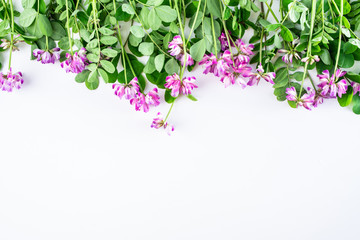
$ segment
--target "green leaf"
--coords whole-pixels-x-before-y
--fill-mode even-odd
[[[104,35],[112,35],[116,32],[112,30],[105,27],[101,27],[100,29],[99,27],[99,32]]]
[[[149,0],[145,3],[148,5],[153,6],[160,6],[163,2],[165,0]]]
[[[24,10],[21,14],[19,18],[19,24],[24,27],[28,27],[33,23],[35,19],[38,14],[34,9],[24,9]]]
[[[90,72],[89,70],[85,70],[80,73],[76,75],[75,80],[76,82],[81,83],[85,82],[88,79]]]
[[[143,38],[145,35],[145,33],[142,27],[140,26],[135,25],[130,28],[130,32],[136,37],[139,38]]]
[[[191,94],[187,95],[188,98],[193,101],[199,101],[192,95]]]
[[[193,59],[198,62],[202,60],[206,51],[206,44],[205,39],[201,39],[201,40],[194,44],[190,49],[190,53]]]
[[[328,50],[326,49],[322,49],[322,53],[320,54],[320,58],[323,62],[324,64],[329,65],[332,63],[331,55],[330,54]]]
[[[160,28],[161,24],[161,20],[158,16],[155,11],[155,9],[151,9],[148,16],[148,23],[151,29],[154,30],[158,30]]]
[[[206,5],[209,12],[215,16],[216,17],[221,18],[222,16],[221,8],[220,6],[220,2],[217,0],[207,0],[207,5]]]
[[[281,27],[281,31],[280,33],[284,40],[288,42],[292,42],[293,40],[293,36],[291,32],[288,28],[283,25]]]
[[[176,11],[169,6],[165,5],[161,5],[163,6],[156,7],[155,10],[158,17],[164,22],[169,23],[175,21],[177,19],[177,15]]]
[[[51,36],[53,32],[51,24],[49,20],[45,15],[41,14],[39,14],[38,19],[38,23],[37,21],[40,31],[46,36]]]
[[[154,44],[151,42],[144,42],[139,45],[139,50],[142,54],[146,56],[150,56],[154,51]]]
[[[117,56],[118,52],[119,51],[113,50],[115,49],[106,48],[100,51],[106,56],[113,58]]]
[[[65,30],[60,23],[53,21],[51,21],[51,25],[52,27],[53,33],[51,37],[55,40],[59,40],[63,37],[66,36],[66,32]]]
[[[32,8],[34,5],[36,1],[37,0],[22,0],[21,2],[24,9],[28,8]]]
[[[360,96],[357,94],[353,96],[353,109],[352,109],[355,114],[360,114]]]
[[[97,70],[99,74],[105,82],[106,83],[110,82],[109,81],[109,77],[107,73],[107,72],[100,68],[98,69]]]
[[[110,62],[106,60],[101,60],[100,63],[101,65],[107,72],[112,73],[116,70],[115,69],[114,65]]]
[[[156,56],[154,60],[155,64],[155,67],[158,72],[162,72],[161,71],[164,65],[165,60],[165,56],[164,54],[160,54]]]
[[[171,58],[165,65],[165,70],[168,74],[172,74],[177,73],[180,69],[180,68],[177,62],[174,58]]]
[[[85,82],[86,87],[90,90],[94,90],[98,88],[99,84],[99,80],[98,76],[97,71],[93,71],[95,72],[91,72]]]
[[[106,45],[112,45],[116,43],[118,42],[116,41],[118,41],[116,37],[112,36],[102,36],[100,40],[100,42]]]
[[[131,4],[123,4],[122,6],[122,10],[127,13],[131,15],[135,14],[135,12],[133,8],[131,8],[133,7],[129,5]]]
[[[337,98],[339,103],[341,107],[345,107],[349,105],[352,101],[353,97],[353,90],[351,86],[349,86],[347,92],[344,94],[343,94],[341,98]]]
[[[347,78],[355,82],[360,83],[360,75],[358,74],[356,74],[352,72],[348,72],[345,76]]]

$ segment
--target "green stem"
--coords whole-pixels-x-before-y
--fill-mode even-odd
[[[98,63],[99,65],[101,53],[100,40],[98,28],[97,23],[97,11],[96,0],[92,0],[92,8],[94,25],[97,38],[98,42],[98,53],[99,59]]]
[[[268,6],[270,5],[266,2],[265,3],[270,11],[276,22],[279,23],[280,22],[273,11],[271,7],[272,6]]]
[[[312,1],[312,5],[311,20],[310,33],[308,45],[307,50],[307,57],[309,57],[311,56],[312,40],[314,27],[316,11],[316,1]],[[302,82],[298,97],[300,98],[301,96],[302,91],[305,79],[307,75],[307,71],[309,62],[308,60],[305,64],[303,78],[302,77]]]
[[[342,30],[343,14],[343,0],[340,0],[340,14],[339,33],[338,46],[336,60],[334,71],[334,75],[336,73],[338,65],[340,54],[341,46]]]
[[[173,108],[175,102],[176,101],[172,102],[171,106],[164,120],[164,122],[166,122]]]
[[[195,16],[195,18],[190,31],[188,39],[186,43],[186,45],[188,44],[191,38],[191,36],[194,30],[195,25],[197,21],[198,16],[201,4],[201,1],[203,0],[199,0],[198,6],[197,9]]]
[[[292,3],[294,3],[298,0],[294,0],[291,4],[290,2],[291,6],[287,13],[283,19],[281,23],[282,24],[283,24],[285,20],[286,20],[292,9],[292,8],[296,5]],[[315,0],[311,1],[314,3],[315,1],[315,9],[316,7],[316,1]]]
[[[9,64],[8,68],[10,71],[11,66],[12,54],[13,50],[14,34],[13,36],[14,32],[14,17],[13,13],[14,13],[13,7],[13,3],[12,0],[10,0],[10,7],[11,13],[10,11],[11,17],[11,30],[10,39],[11,37],[10,43],[10,47],[9,60]]]
[[[117,33],[117,37],[119,41],[121,48],[122,60],[122,64],[124,69],[125,83],[128,84],[126,65],[125,52],[125,47],[123,45],[122,41],[121,32],[119,30],[119,23],[116,19],[116,21],[117,27],[116,25]],[[116,13],[116,4],[115,0],[113,0],[114,14]]]
[[[182,82],[183,75],[185,71],[186,67],[187,59],[187,51],[186,40],[184,30],[182,23],[182,21],[180,13],[178,6],[178,0],[175,0],[175,8],[177,12],[178,18],[178,20],[180,27],[182,38],[184,45],[183,43],[184,58],[184,62],[181,69],[180,75],[180,79]]]
[[[213,15],[211,13],[210,17],[211,15],[211,22],[212,32],[214,45],[215,55],[217,56],[218,51],[217,48],[216,36],[215,31],[214,23],[213,19]]]
[[[72,43],[71,38],[69,23],[69,13],[68,0],[64,0],[66,1],[66,15],[67,21],[66,26],[68,34],[68,38],[70,49],[71,55],[73,55]]]

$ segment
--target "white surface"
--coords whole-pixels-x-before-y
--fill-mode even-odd
[[[0,196],[0,240],[95,240],[100,239],[113,240],[183,240],[216,239],[317,240],[360,239],[360,197],[359,118],[348,109],[341,109],[335,101],[329,101],[312,112],[300,109],[295,110],[276,100],[271,86],[263,82],[258,86],[242,90],[238,85],[225,89],[218,79],[201,74],[201,69],[197,70],[199,88],[193,94],[200,100],[195,103],[185,98],[176,103],[169,121],[175,125],[176,132],[169,138],[165,132],[150,128],[151,121],[159,110],[165,114],[170,105],[164,104],[147,114],[134,111],[127,101],[118,99],[109,85],[102,83],[98,91],[88,91],[84,85],[75,83],[73,75],[67,74],[57,65],[46,65],[28,60],[29,48],[25,47],[14,55],[13,69],[24,72],[25,84],[21,90],[13,93],[0,92],[1,119]]]

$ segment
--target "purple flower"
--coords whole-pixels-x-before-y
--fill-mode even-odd
[[[164,86],[169,89],[171,89],[171,96],[176,97],[178,97],[179,94],[187,95],[191,94],[191,91],[195,88],[197,88],[197,85],[195,83],[196,78],[194,77],[185,77],[181,82],[179,75],[175,73],[175,74],[166,78],[166,82]]]
[[[169,41],[169,46],[170,50],[169,51],[170,55],[177,57],[183,54],[183,43],[182,39],[180,35],[176,35],[170,43]]]
[[[306,89],[309,91],[300,98],[298,98],[297,93],[295,87],[290,87],[292,88],[287,88],[286,91],[287,97],[286,95],[287,100],[291,101],[295,101],[297,104],[297,106],[302,106],[308,110],[311,110],[311,108],[314,104],[315,98],[315,92],[313,89],[309,88]]]
[[[0,87],[2,91],[12,92],[14,88],[15,89],[20,89],[24,81],[22,77],[22,73],[21,72],[13,73],[11,67],[7,74],[0,73]]]
[[[243,42],[242,39],[238,39],[237,41],[236,39],[235,45],[239,48],[240,54],[248,56],[254,55],[254,53],[252,51],[254,47],[253,43],[248,45]]]
[[[249,79],[250,77],[248,84],[250,86],[252,86],[259,83],[260,80],[263,79],[266,81],[272,83],[270,84],[274,84],[274,80],[276,76],[275,72],[265,73],[264,74],[264,70],[261,64],[260,63],[257,69],[257,73],[250,73],[249,75]]]
[[[60,59],[60,48],[53,48],[52,50],[44,51],[45,50],[35,49],[33,52],[34,57],[38,58],[37,59],[37,61],[41,61],[42,64],[54,63],[58,60]]]
[[[140,92],[140,88],[138,84],[138,80],[136,76],[135,78],[131,80],[129,84],[125,85],[115,84],[112,85],[113,89],[115,89],[115,95],[117,95],[121,100],[124,95],[125,97],[125,99],[129,100],[136,97],[139,92]]]
[[[354,95],[358,93],[359,93],[360,96],[360,84],[355,82],[352,82],[351,85],[353,88],[353,93]]]
[[[298,51],[297,52],[296,48],[300,43],[299,39],[295,39],[292,43],[289,44],[289,50],[281,49],[278,50],[279,53],[285,53],[285,54],[282,58],[283,62],[287,63],[292,63],[294,58],[300,60],[301,58]]]
[[[12,51],[19,51],[19,49],[16,45],[17,43],[22,42],[23,42],[23,41],[20,34],[16,34],[18,35],[14,35],[13,40],[13,46]],[[4,49],[4,50],[8,48],[10,48],[11,45],[11,41],[10,41],[6,39],[1,39],[1,42],[0,47]]]
[[[319,56],[317,55],[313,55],[315,56],[306,57],[301,60],[301,61],[305,63],[307,62],[311,65],[315,63],[315,62],[319,62],[320,60]]]
[[[222,32],[219,38],[219,39],[221,46],[221,50],[224,51],[228,49],[229,49],[229,43],[227,39],[226,34],[223,32]],[[232,46],[233,46],[232,42],[231,45]]]
[[[86,55],[86,50],[85,48],[81,48],[79,51],[74,53],[74,55],[72,55],[68,53],[66,53],[66,58],[68,59],[61,63],[61,67],[64,68],[65,68],[66,72],[79,73],[86,69],[84,68],[88,65],[88,61]]]
[[[190,54],[188,53],[185,54],[184,51],[183,43],[182,39],[180,35],[176,35],[170,43],[169,41],[169,51],[170,55],[174,56],[175,58],[181,62],[182,66],[186,65],[187,66],[192,66],[194,63],[194,61]]]
[[[147,105],[154,106],[158,106],[160,103],[160,97],[158,93],[158,89],[156,88],[155,88],[149,92],[146,96],[145,98],[145,102]]]
[[[209,55],[205,55],[201,61],[200,60],[199,65],[205,65],[205,69],[203,73],[206,74],[210,73],[214,73],[214,71],[216,67],[217,63],[217,59],[215,55],[212,53]]]
[[[343,77],[346,73],[345,71],[340,71],[342,70],[338,69],[335,74],[333,74],[330,78],[330,74],[328,70],[323,71],[323,74],[321,74],[317,75],[320,81],[320,85],[319,83],[318,86],[321,90],[321,95],[325,97],[335,98],[337,95],[342,98],[342,94],[346,93],[348,87],[346,82],[343,78],[343,80],[339,80],[339,78]]]
[[[157,115],[157,117],[153,119],[153,121],[151,125],[151,128],[159,129],[162,128],[166,130],[167,130],[169,137],[174,130],[174,126],[170,125],[165,121],[164,120],[160,112]]]

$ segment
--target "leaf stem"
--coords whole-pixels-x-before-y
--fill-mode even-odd
[[[65,0],[66,4],[66,17],[67,19],[66,26],[68,34],[68,38],[70,49],[71,55],[73,55],[72,43],[71,38],[70,28],[69,23],[70,23],[69,18],[69,11],[68,0]]]
[[[10,70],[11,68],[11,64],[13,48],[14,36],[14,17],[13,13],[14,13],[13,7],[13,3],[12,0],[10,0],[10,7],[11,13],[10,11],[11,17],[11,30],[10,39],[11,37],[10,44],[10,48],[8,69]]]
[[[339,60],[341,47],[342,28],[343,16],[343,0],[340,0],[340,14],[339,33],[338,46],[336,60],[335,64],[334,73],[335,74],[337,70]]]

